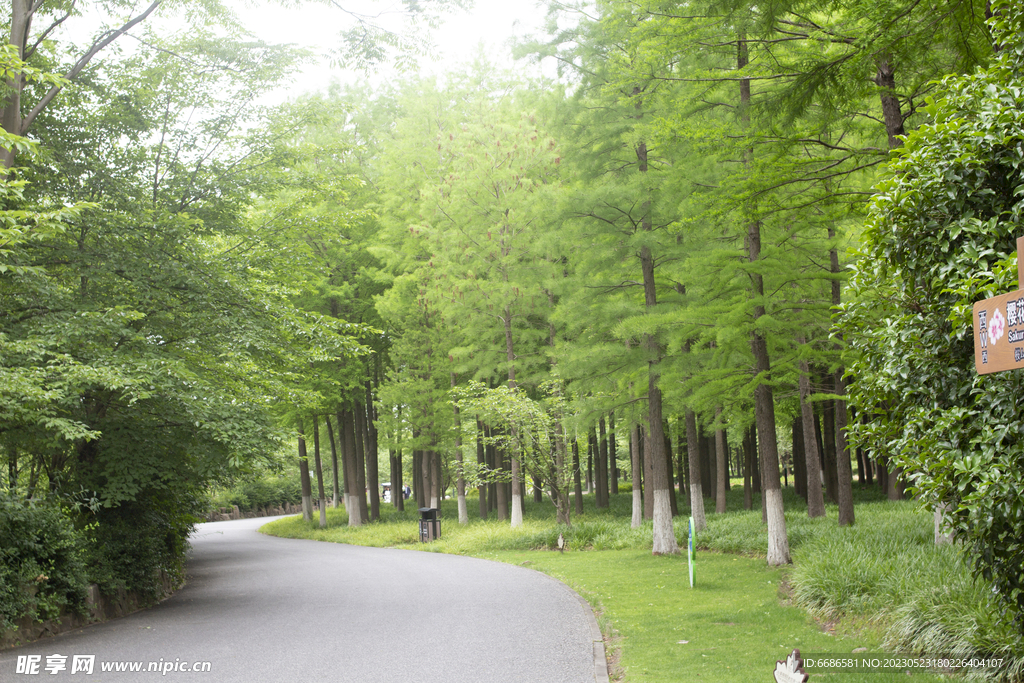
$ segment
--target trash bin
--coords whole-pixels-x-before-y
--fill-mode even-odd
[[[425,543],[433,540],[440,539],[440,522],[437,516],[440,509],[426,507],[418,509],[421,516],[420,523],[420,541]]]

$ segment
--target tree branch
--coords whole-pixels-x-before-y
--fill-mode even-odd
[[[147,19],[164,0],[154,0],[146,10],[117,29],[102,34],[93,44],[85,54],[81,56],[75,64],[63,77],[70,82],[84,69],[95,56],[107,46],[129,30]],[[20,134],[24,136],[34,120],[51,101],[63,90],[63,86],[56,85],[52,87],[22,120]]]

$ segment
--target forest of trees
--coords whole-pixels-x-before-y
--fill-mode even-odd
[[[261,95],[289,78],[301,55],[247,38],[213,2],[184,7],[156,1],[89,47],[50,40],[47,27],[76,19],[74,3],[11,1],[6,10],[3,203],[0,231],[0,444],[8,497],[58,500],[115,565],[145,537],[157,544],[151,564],[176,563],[207,485],[259,471],[296,438],[307,516],[314,498],[346,506],[353,526],[379,518],[381,473],[413,487],[418,506],[435,507],[447,489],[459,497],[459,522],[468,520],[466,490],[478,489],[479,513],[521,524],[523,496],[548,496],[558,521],[569,525],[588,483],[601,508],[626,476],[633,481],[634,525],[651,519],[653,553],[677,553],[673,516],[690,511],[700,531],[707,515],[723,512],[730,475],[743,477],[748,508],[759,491],[772,565],[790,563],[781,486],[790,479],[815,517],[837,503],[839,525],[854,524],[853,477],[940,509],[1014,608],[1024,612],[1021,487],[1023,442],[1014,429],[1023,390],[1013,375],[980,380],[972,374],[968,304],[998,285],[1008,291],[1019,223],[1021,20],[1014,5],[965,0],[761,4],[729,0],[552,3],[546,33],[516,46],[521,60],[555,60],[557,80],[528,79],[493,67],[482,59],[442,78],[407,77],[381,86],[338,86],[278,107],[261,106]],[[377,42],[351,34],[352,63],[381,62],[398,39],[360,24]],[[147,31],[147,12],[186,12],[194,24],[174,36]],[[116,50],[122,25],[143,36],[131,50]]]

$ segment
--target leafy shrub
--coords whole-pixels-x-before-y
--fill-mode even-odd
[[[158,599],[163,591],[162,579],[166,577],[178,584],[183,578],[189,535],[193,530],[204,504],[189,491],[143,498],[111,508],[101,508],[96,515],[96,523],[89,531],[90,577],[108,595],[120,589],[136,592],[144,602]]]
[[[877,186],[864,231],[864,249],[853,271],[840,326],[849,346],[850,400],[869,421],[850,424],[850,441],[902,468],[913,494],[944,510],[945,521],[971,555],[977,575],[994,588],[1004,607],[1015,614],[1018,632],[1024,637],[1024,513],[1020,492],[1024,486],[1024,441],[1020,427],[1024,412],[1024,387],[1017,372],[979,374],[975,367],[973,330],[981,331],[982,309],[995,321],[1002,315],[992,302],[980,307],[975,323],[974,304],[1016,289],[1019,258],[1015,242],[1024,218],[1024,144],[1024,97],[1019,89],[1024,61],[1024,13],[1019,2],[1004,0],[991,3],[992,40],[1001,47],[989,68],[944,79],[926,109],[933,122],[908,135],[899,154],[889,165],[890,176]],[[1000,303],[1007,315],[1009,340],[1020,321],[1010,304]]]
[[[287,504],[297,504],[301,502],[301,487],[297,474],[290,475],[266,475],[258,479],[239,482],[229,488],[218,490],[211,495],[208,507],[213,508],[238,506],[241,511],[246,511],[274,506],[281,507]]]
[[[84,609],[87,583],[84,556],[84,540],[69,518],[55,502],[23,501],[0,491],[0,631],[12,628],[16,620],[26,615],[39,620],[55,619],[64,607],[80,611]]]

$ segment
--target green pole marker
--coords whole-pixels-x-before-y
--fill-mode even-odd
[[[689,535],[688,550],[689,570],[690,588],[694,587],[695,582],[694,569],[695,560],[694,545],[694,523],[692,515],[689,519]]]

